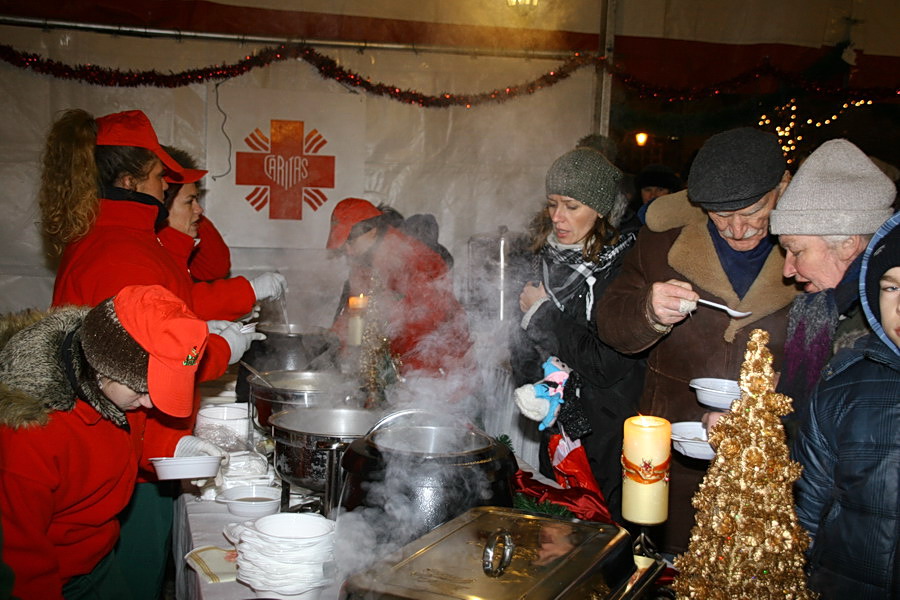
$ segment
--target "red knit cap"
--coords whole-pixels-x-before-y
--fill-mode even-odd
[[[168,180],[178,183],[190,183],[198,181],[208,172],[204,170],[183,168],[161,147],[156,134],[147,116],[140,109],[111,114],[97,118],[96,122],[98,127],[96,145],[101,146],[124,146],[145,148],[152,151],[162,162],[170,173]]]
[[[148,391],[153,404],[161,410],[176,417],[189,416],[193,410],[196,367],[206,347],[208,335],[207,324],[194,315],[180,299],[160,285],[147,286],[128,286],[119,291],[113,300],[116,315],[125,331],[149,354],[147,373]]]
[[[352,227],[358,223],[383,214],[380,210],[368,201],[357,198],[347,198],[337,204],[332,213],[330,234],[326,245],[326,249],[335,249],[340,247],[347,241]]]

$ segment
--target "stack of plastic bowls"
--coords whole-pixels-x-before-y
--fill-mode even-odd
[[[259,518],[253,522],[243,523],[230,533],[237,538],[238,561],[238,580],[249,586],[258,593],[272,593],[291,598],[315,600],[324,588],[334,582],[331,573],[334,567],[334,522],[320,515],[308,513],[279,513]]]

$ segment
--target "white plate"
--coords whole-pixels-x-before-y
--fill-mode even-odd
[[[715,457],[715,452],[707,441],[707,433],[701,422],[678,422],[672,424],[671,428],[672,432],[671,437],[673,443],[673,447],[679,452],[690,457],[706,460],[710,460]]]
[[[698,378],[690,380],[689,384],[696,392],[699,403],[708,407],[726,411],[730,409],[732,402],[741,396],[741,391],[738,382],[734,380],[711,378]]]

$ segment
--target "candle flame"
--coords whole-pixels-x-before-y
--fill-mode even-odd
[[[365,295],[361,293],[359,296],[351,296],[348,300],[348,304],[350,309],[366,309],[368,300]]]

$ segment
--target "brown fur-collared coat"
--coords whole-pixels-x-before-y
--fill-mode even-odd
[[[779,245],[774,247],[759,275],[743,298],[738,297],[721,265],[708,230],[706,213],[688,201],[685,191],[657,199],[648,210],[646,227],[641,230],[635,247],[627,257],[619,275],[605,291],[596,314],[599,337],[606,343],[623,352],[636,352],[650,348],[644,389],[640,404],[640,413],[666,418],[671,422],[698,421],[707,409],[698,403],[694,391],[688,386],[691,379],[703,377],[738,379],[750,332],[758,327],[770,333],[769,347],[774,357],[773,368],[779,372],[784,346],[788,311],[792,300],[799,291],[794,284],[782,277],[784,255]],[[651,284],[671,279],[689,282],[701,297],[753,314],[743,319],[732,319],[725,312],[701,306],[665,335],[652,327],[645,313]],[[670,514],[666,529],[670,532],[663,542],[665,551],[678,552],[685,550],[693,515],[690,500],[706,468],[705,461],[683,457],[674,452],[670,489]],[[690,473],[681,473],[683,465]]]

